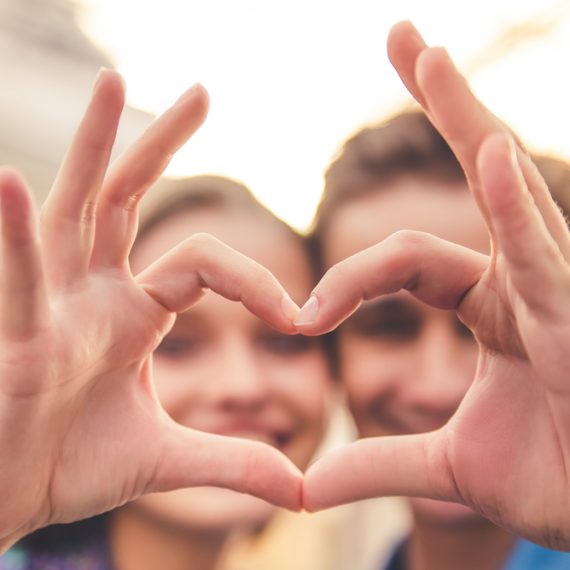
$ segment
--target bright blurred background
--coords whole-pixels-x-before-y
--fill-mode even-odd
[[[385,44],[389,28],[400,19],[411,19],[430,43],[446,46],[483,101],[518,132],[531,149],[570,158],[568,102],[570,98],[567,63],[570,59],[570,3],[565,0],[508,0],[464,3],[450,0],[404,0],[389,3],[376,0],[264,2],[260,0],[177,1],[95,0],[0,0],[0,71],[3,87],[0,91],[0,160],[21,167],[42,200],[88,97],[91,84],[99,65],[114,66],[127,78],[128,103],[118,144],[120,150],[189,85],[200,80],[211,93],[211,111],[206,124],[173,160],[167,172],[171,177],[205,172],[229,175],[244,182],[276,213],[300,229],[306,228],[317,204],[325,167],[344,139],[364,124],[381,120],[410,101],[386,57]]]

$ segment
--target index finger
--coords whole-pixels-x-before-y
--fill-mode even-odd
[[[304,334],[321,334],[333,329],[357,309],[362,301],[405,289],[424,302],[441,309],[456,309],[468,291],[479,279],[488,264],[488,257],[468,249],[424,233],[405,230],[398,232],[381,242],[346,259],[329,269],[314,290],[308,302],[303,306],[295,321],[298,330]]]
[[[292,322],[298,312],[297,306],[270,271],[251,259],[226,245],[209,234],[196,234],[183,242],[138,275],[137,280],[147,293],[169,311],[180,313],[186,310],[201,297],[204,289],[210,289],[231,300],[239,301],[254,314],[275,328],[286,333],[295,333],[296,330]]]

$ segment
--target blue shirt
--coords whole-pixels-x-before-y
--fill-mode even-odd
[[[502,570],[559,570],[570,569],[570,553],[552,550],[537,545],[523,539],[519,539],[515,545],[512,552]]]
[[[518,539],[502,570],[570,570],[570,553],[552,550],[537,545],[522,539]],[[405,540],[395,550],[386,566],[382,566],[382,570],[406,570],[405,563]]]

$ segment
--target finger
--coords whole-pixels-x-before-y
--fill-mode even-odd
[[[427,46],[425,42],[417,30],[410,21],[403,21],[394,25],[390,31],[387,42],[387,50],[389,59],[399,75],[402,81],[410,93],[420,104],[426,112],[429,111],[427,104],[419,87],[416,81],[415,72],[416,62],[419,55]]]
[[[405,289],[421,300],[435,307],[445,309],[456,309],[469,289],[478,281],[488,263],[487,256],[421,232],[403,231],[394,234],[382,242],[350,257],[329,269],[314,290],[309,300],[302,308],[295,321],[298,330],[304,334],[321,334],[331,330],[356,310],[362,301]]]
[[[113,166],[105,181],[97,211],[97,230],[92,265],[101,266],[126,267],[127,258],[136,233],[138,218],[138,203],[146,191],[161,175],[175,152],[189,139],[205,120],[208,106],[208,98],[206,90],[200,85],[195,85],[178,100],[175,105],[154,121],[142,136]]]
[[[570,295],[570,270],[559,247],[550,234],[532,196],[528,190],[522,173],[519,167],[514,143],[506,135],[496,134],[491,136],[482,144],[478,159],[478,168],[484,196],[493,219],[497,241],[509,267],[509,274],[516,290],[530,307],[535,311],[548,314],[558,314],[561,307],[565,306]],[[566,230],[565,243],[567,248],[570,237]]]
[[[429,90],[430,85],[421,74],[420,63],[424,54],[436,51],[445,51],[440,48],[429,48],[415,27],[409,22],[400,22],[391,30],[388,40],[388,53],[390,60],[406,87],[423,108],[430,120],[445,139],[455,153],[465,172],[476,200],[492,235],[492,224],[489,215],[486,211],[484,202],[479,195],[477,182],[470,170],[452,142],[445,128],[445,123],[441,123],[438,115],[432,114],[431,104],[433,100],[440,105],[436,107],[436,111],[440,111],[441,100],[434,96]],[[423,92],[427,87],[429,97]],[[452,98],[446,93],[446,101]],[[436,84],[436,79],[431,83]]]
[[[429,107],[431,120],[450,146],[463,168],[491,232],[493,231],[492,221],[480,196],[480,182],[477,167],[477,156],[482,143],[486,138],[495,133],[510,134],[515,140],[528,187],[549,230],[557,241],[567,231],[558,208],[552,199],[547,187],[524,149],[522,144],[506,125],[493,114],[476,98],[465,79],[456,68],[444,48],[427,48],[417,57],[416,72],[417,83]]]
[[[31,197],[23,181],[16,172],[5,168],[0,170],[0,201],[1,243],[0,288],[0,333],[8,338],[21,339],[31,336],[44,325],[48,317],[48,307],[44,283],[40,251],[33,205]]]
[[[42,209],[42,236],[45,246],[46,266],[58,269],[49,273],[49,281],[55,285],[73,282],[86,274],[90,259],[94,232],[94,218],[96,197],[102,183],[109,161],[124,103],[124,85],[121,76],[114,71],[102,70],[97,78],[90,103],[78,128],[70,148],[56,178],[54,185]]]
[[[229,299],[242,302],[245,307],[272,326],[284,332],[294,333],[296,330],[292,323],[298,312],[298,308],[276,279],[266,268],[207,234],[196,234],[186,240],[137,276],[138,283],[158,302],[170,311],[180,313],[188,309],[202,294],[206,287]]]
[[[555,202],[541,173],[528,154],[521,149],[520,146],[516,145],[517,160],[526,184],[543,219],[549,232],[559,248],[566,261],[570,263],[570,245],[568,223],[559,207]]]
[[[443,47],[426,48],[418,57],[416,63],[416,81],[431,111],[431,118],[456,155],[470,180],[477,181],[476,158],[481,142],[489,135],[495,132],[507,132],[506,128],[472,93],[466,80],[459,72]]]
[[[193,431],[174,423],[167,432],[163,442],[163,450],[153,486],[153,491],[168,491],[184,487],[205,486],[218,486],[253,495],[278,506],[299,511],[301,503],[302,474],[285,456],[276,449],[264,443]]]
[[[414,496],[445,500],[461,501],[456,489],[444,456],[438,451],[436,432],[427,434],[363,439],[327,454],[314,463],[306,472],[303,485],[303,507],[309,511],[315,511],[368,498],[386,496]]]

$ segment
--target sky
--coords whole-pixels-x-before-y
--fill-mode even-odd
[[[306,230],[318,202],[325,168],[346,137],[368,123],[380,121],[410,102],[409,97],[386,58],[386,37],[391,26],[401,19],[411,19],[431,45],[444,45],[486,105],[512,126],[532,150],[570,157],[568,136],[570,89],[565,78],[570,57],[570,4],[564,0],[497,0],[464,3],[446,0],[401,0],[397,3],[367,0],[291,0],[284,2],[253,0],[160,0],[76,0],[82,9],[80,24],[93,41],[104,50],[127,80],[129,104],[156,114],[161,112],[185,89],[199,80],[209,91],[211,100],[210,114],[204,126],[173,160],[167,172],[171,177],[214,172],[242,180],[268,207],[297,228]]]

